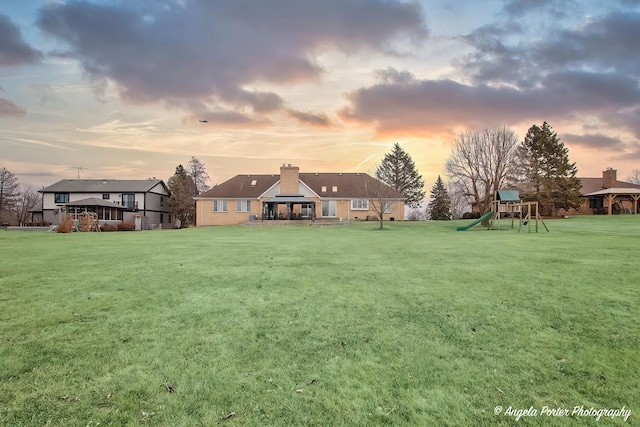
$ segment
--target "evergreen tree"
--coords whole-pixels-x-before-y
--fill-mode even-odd
[[[429,220],[451,220],[451,202],[446,188],[439,175],[431,190],[430,196],[431,198],[427,211]]]
[[[419,206],[424,198],[425,194],[423,190],[424,186],[424,182],[421,175],[419,175],[414,162],[409,154],[402,149],[398,143],[395,143],[391,152],[385,155],[376,172],[376,177],[381,181],[402,194],[406,199],[405,203],[410,207],[415,208]]]
[[[579,207],[581,184],[577,176],[577,169],[575,163],[570,163],[567,149],[549,125],[545,121],[541,127],[534,125],[529,129],[523,142],[518,148],[518,178],[523,199],[537,201],[541,204],[541,208],[555,215],[557,209],[562,208],[566,209]]]
[[[193,198],[199,194],[192,178],[187,173],[182,165],[178,165],[173,176],[168,179],[167,185],[171,193],[170,202],[173,218],[180,220],[183,227],[193,223],[195,215],[195,201]]]

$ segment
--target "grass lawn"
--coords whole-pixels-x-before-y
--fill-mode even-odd
[[[387,223],[381,232],[374,223],[333,226],[245,226],[141,232],[59,234],[0,230],[0,425],[41,426],[151,425],[166,426],[222,425],[317,426],[427,425],[438,426],[515,425],[517,418],[504,412],[532,407],[539,415],[519,418],[518,425],[638,425],[640,421],[640,216],[599,216],[547,221],[550,232],[487,231],[478,227],[460,233],[454,230],[470,221],[423,223]],[[631,417],[559,416],[541,415],[543,406],[564,409],[631,409]]]

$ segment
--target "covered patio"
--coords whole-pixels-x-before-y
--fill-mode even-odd
[[[288,220],[315,219],[315,202],[307,198],[300,194],[280,194],[262,202],[262,220]]]
[[[588,199],[590,209],[596,213],[599,211],[606,212],[610,215],[623,213],[638,214],[638,201],[640,198],[640,189],[634,188],[609,188],[589,193],[585,195]]]
[[[103,221],[123,221],[123,211],[127,209],[123,206],[97,198],[88,198],[65,204],[66,209],[66,213],[73,216],[74,220],[78,220],[78,216],[83,212],[91,212],[97,214],[98,220]]]

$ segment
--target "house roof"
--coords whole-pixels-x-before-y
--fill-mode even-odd
[[[168,191],[164,182],[160,179],[134,180],[96,179],[91,180],[85,179],[65,179],[38,191],[42,193],[99,193],[132,192],[147,192],[157,185],[161,183],[164,188]]]
[[[582,195],[590,195],[595,192],[605,189],[603,182],[603,178],[579,178],[582,185],[581,191]],[[640,185],[633,184],[628,182],[620,181],[616,180],[613,188],[630,188],[628,189],[636,188],[640,189]]]
[[[226,198],[253,199],[258,198],[279,181],[279,175],[237,175],[229,180],[215,186],[209,190],[199,195],[196,199],[205,198],[211,198],[222,197]]]
[[[353,198],[362,197],[362,189],[366,182],[379,181],[365,173],[299,173],[299,179],[322,198]],[[218,185],[198,196],[197,199],[218,198],[240,199],[245,198],[258,198],[274,185],[280,181],[280,175],[238,175]],[[403,194],[391,189],[392,198],[404,199]]]
[[[83,199],[73,202],[65,203],[65,206],[78,207],[98,206],[103,207],[122,209],[126,209],[125,207],[112,202],[107,201],[102,199],[90,197],[90,198]]]

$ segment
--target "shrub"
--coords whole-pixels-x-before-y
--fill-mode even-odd
[[[117,226],[113,224],[105,223],[100,228],[102,232],[109,232],[118,231],[118,227]]]
[[[118,223],[117,227],[118,231],[134,231],[135,229],[135,225],[134,223],[126,222],[121,222],[123,223]]]
[[[463,214],[462,219],[477,219],[481,217],[481,216],[480,212],[476,211],[472,211],[474,212],[467,212]]]
[[[72,216],[70,215],[66,215],[59,224],[56,228],[56,232],[61,233],[68,233],[72,231],[75,227],[75,222]]]

